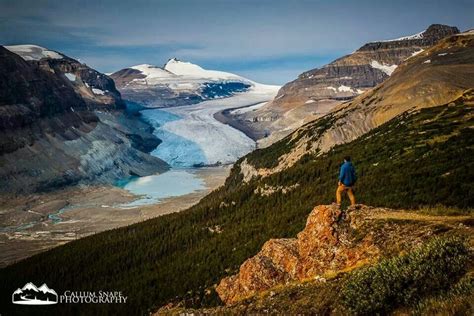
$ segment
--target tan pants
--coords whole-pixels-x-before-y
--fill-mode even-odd
[[[349,187],[342,184],[340,184],[337,189],[336,194],[336,198],[337,204],[341,205],[341,201],[342,197],[341,196],[342,192],[347,191],[348,196],[351,202],[351,205],[355,205],[356,203],[355,197],[353,192],[352,187]]]

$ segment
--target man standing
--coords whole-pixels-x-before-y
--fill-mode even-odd
[[[347,191],[347,193],[351,202],[351,205],[355,205],[356,202],[352,187],[355,183],[357,179],[354,167],[349,156],[344,157],[344,162],[340,168],[338,187],[336,193],[336,200],[338,205],[341,206],[341,195],[343,191]]]

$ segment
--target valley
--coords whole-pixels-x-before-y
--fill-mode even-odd
[[[2,267],[51,248],[94,234],[139,222],[162,215],[180,211],[189,208],[205,196],[223,184],[229,172],[228,166],[193,169],[190,173],[200,185],[183,191],[180,185],[178,190],[169,187],[169,182],[155,184],[146,182],[147,177],[143,177],[141,188],[122,188],[114,186],[99,186],[77,187],[68,188],[50,193],[45,193],[13,198],[2,200],[0,216],[2,225],[0,227],[0,267]],[[160,195],[160,199],[155,199],[155,192]]]
[[[69,150],[71,156],[78,152],[81,156],[78,170],[82,171],[84,179],[71,182],[69,186],[53,185],[43,182],[44,189],[21,195],[15,193],[26,188],[18,184],[19,189],[3,185],[0,210],[0,247],[1,253],[0,266],[4,266],[59,245],[94,234],[189,208],[209,193],[223,185],[231,166],[237,159],[255,149],[255,142],[240,131],[215,119],[214,114],[230,108],[243,107],[271,100],[280,87],[258,84],[231,74],[205,70],[196,65],[173,60],[167,63],[180,75],[172,75],[167,71],[151,66],[137,68],[172,77],[174,81],[173,85],[187,89],[207,89],[201,100],[170,107],[154,107],[154,99],[148,96],[149,103],[144,104],[129,100],[122,101],[118,93],[114,94],[123,110],[106,110],[101,106],[90,115],[96,115],[97,126],[88,127],[80,136],[80,141],[58,139],[48,134],[43,136],[47,142],[36,144],[37,148],[24,147],[12,153],[13,157],[6,156],[3,182],[9,178],[19,181],[13,170],[19,166],[11,160],[20,159],[21,151],[31,150],[42,153],[41,146],[46,147],[49,141],[60,155]],[[53,63],[76,63],[63,55],[32,45],[8,47],[27,61],[39,59],[44,63],[53,57]],[[87,97],[91,86],[84,77],[67,72],[65,80]],[[55,183],[57,168],[51,168],[43,155],[44,166],[35,161],[25,165],[25,177],[32,173],[28,168],[49,170],[33,171],[48,175]],[[115,152],[111,149],[124,142],[137,152]],[[231,85],[226,81],[230,79],[249,82],[244,92],[237,83]],[[64,157],[65,168],[69,167],[69,157]],[[112,140],[110,144],[104,141],[104,136]],[[121,167],[122,160],[131,167]],[[97,88],[92,88],[92,94],[96,97]],[[158,84],[164,84],[160,76]],[[143,158],[147,163],[139,162]],[[93,145],[88,149],[88,143]]]
[[[180,315],[184,314],[237,315],[255,314],[348,315],[469,315],[473,313],[474,272],[474,30],[434,23],[429,19],[388,30],[355,29],[364,19],[351,22],[355,32],[334,32],[331,22],[307,32],[305,28],[318,22],[316,9],[308,21],[297,18],[303,27],[290,39],[286,31],[294,28],[282,18],[265,33],[259,27],[245,34],[253,43],[241,52],[243,24],[227,33],[215,30],[214,45],[198,36],[207,29],[191,30],[186,19],[172,20],[172,33],[164,21],[149,37],[140,37],[147,30],[125,25],[134,33],[104,38],[83,51],[71,43],[63,47],[77,59],[50,47],[12,42],[0,47],[0,315],[44,314],[41,307],[16,305],[46,305],[50,315]],[[56,302],[59,295],[75,291],[85,293],[119,293],[124,302]],[[271,34],[272,42],[283,40],[285,56],[265,39]],[[280,83],[283,68],[296,77]],[[81,60],[85,51],[90,60],[103,74]],[[347,191],[351,199],[336,197],[336,191]],[[300,35],[306,34],[305,45],[296,47]],[[106,27],[90,27],[101,36]],[[275,14],[264,4],[265,16]],[[259,79],[284,85],[261,84]],[[83,40],[82,32],[70,31]],[[347,20],[338,19],[337,29]],[[230,43],[223,35],[237,38]],[[127,13],[117,4],[117,12]],[[192,61],[169,56],[184,56]]]

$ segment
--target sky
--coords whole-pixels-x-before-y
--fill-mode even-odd
[[[395,38],[420,32],[433,23],[453,25],[462,30],[474,28],[474,0],[409,0],[373,1],[365,0],[351,1],[285,0],[138,0],[132,1],[90,0],[0,0],[0,45],[35,44],[63,53],[105,73],[110,73],[126,67],[144,63],[162,65],[170,58],[175,57],[198,64],[205,68],[232,72],[263,83],[282,84],[295,79],[302,72],[326,64],[339,57],[352,52],[367,42]]]

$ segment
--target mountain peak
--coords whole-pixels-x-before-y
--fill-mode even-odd
[[[431,40],[433,39],[438,40],[449,35],[457,34],[461,31],[456,27],[440,24],[431,24],[428,28],[418,33],[411,35],[405,36],[398,38],[387,40],[383,40],[372,43],[383,42],[393,42],[413,40]]]
[[[460,31],[457,27],[440,24],[432,24],[425,30],[423,34],[424,38],[428,38],[433,37],[440,38],[459,33]]]
[[[174,58],[167,59],[169,60],[164,64],[163,69],[170,70],[168,69],[174,67],[177,65],[191,65],[199,67],[199,66],[186,61],[184,61],[176,57],[172,57]]]
[[[176,57],[172,57],[174,58],[170,58],[167,62],[168,63],[181,62],[181,60]]]

